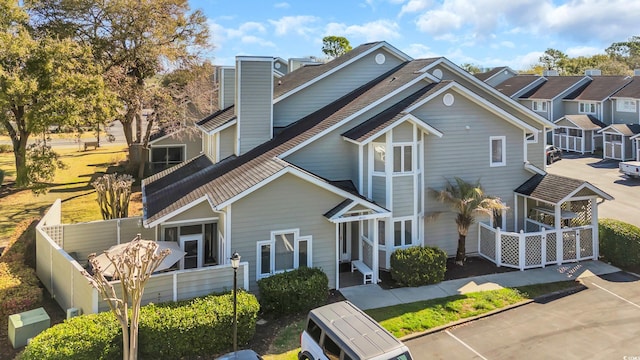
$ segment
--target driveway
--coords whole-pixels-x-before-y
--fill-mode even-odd
[[[621,220],[635,225],[640,227],[640,208],[638,205],[640,202],[640,180],[630,180],[618,172],[618,161],[587,156],[582,156],[564,152],[562,160],[554,163],[547,168],[548,173],[584,180],[596,186],[609,194],[616,199],[612,201],[606,201],[598,206],[598,218],[611,218]]]
[[[582,282],[587,288],[580,292],[544,302],[535,302],[518,308],[406,342],[416,359],[633,359],[640,359],[640,278],[623,272],[583,278]]]

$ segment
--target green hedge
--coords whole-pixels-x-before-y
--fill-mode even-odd
[[[303,267],[298,269],[278,274],[257,281],[260,293],[260,302],[262,309],[265,313],[273,315],[290,314],[294,314],[307,311],[318,306],[326,304],[329,292],[327,275],[321,269]]]
[[[0,326],[4,326],[9,315],[26,311],[40,306],[42,299],[42,290],[38,279],[34,269],[25,264],[27,257],[26,253],[29,246],[29,242],[33,242],[33,233],[34,219],[27,219],[17,224],[16,228],[13,235],[3,253],[0,257]]]
[[[599,236],[600,254],[614,265],[619,266],[627,266],[640,265],[640,228],[636,226],[618,220],[610,219],[601,219],[599,222]]]
[[[157,305],[152,304],[142,307],[139,328],[139,359],[176,359],[209,355],[229,351],[232,347],[233,301],[231,292],[220,295],[212,295],[187,301]],[[32,340],[23,353],[21,359],[71,359],[76,360],[117,359],[122,357],[122,333],[118,321],[110,311],[98,314],[86,315],[73,318],[46,330]],[[238,292],[238,344],[245,344],[254,336],[259,304],[254,295],[244,292]]]
[[[405,249],[399,249],[393,252],[390,259],[390,269],[392,278],[400,285],[409,286],[418,286],[437,283],[443,281],[446,270],[446,264],[447,256],[444,251],[436,247],[427,247],[415,246]]]

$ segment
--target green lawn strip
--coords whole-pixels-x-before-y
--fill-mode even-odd
[[[74,148],[63,148],[56,151],[60,154],[60,159],[68,167],[57,171],[54,181],[49,186],[49,192],[44,195],[35,196],[30,190],[17,191],[0,198],[0,243],[14,231],[15,225],[22,220],[33,217],[38,217],[58,198],[63,199],[63,222],[68,223],[100,220],[101,217],[94,189],[89,183],[108,170],[122,172],[121,168],[117,170],[117,165],[127,157],[122,145],[111,145],[88,151],[79,151]],[[8,171],[5,176],[5,181],[12,180],[15,175],[15,167],[13,161],[13,153],[0,153],[0,168]],[[130,216],[138,215],[130,212]]]
[[[417,302],[376,309],[365,311],[394,335],[399,338],[413,333],[420,332],[466,318],[472,317],[526,300],[516,289],[501,289],[499,290],[487,291]]]

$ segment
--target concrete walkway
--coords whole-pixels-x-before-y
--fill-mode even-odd
[[[345,298],[363,310],[433,299],[474,292],[529,285],[579,279],[585,277],[601,275],[621,271],[617,268],[599,261],[586,261],[582,262],[559,265],[542,268],[487,275],[447,281],[432,285],[384,290],[380,286],[371,284],[343,288],[339,290]]]

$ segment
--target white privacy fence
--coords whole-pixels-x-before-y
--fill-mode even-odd
[[[537,232],[505,232],[483,223],[479,223],[479,232],[478,251],[480,255],[500,266],[512,267],[522,270],[531,268],[546,267],[544,266],[598,258],[598,245],[596,229],[592,225],[554,230],[541,229]]]
[[[98,292],[91,286],[83,274],[87,254],[94,252],[99,253],[115,244],[132,240],[134,231],[147,232],[148,239],[153,239],[153,229],[139,229],[137,219],[126,219],[66,225],[61,224],[61,203],[58,199],[43,217],[36,228],[36,273],[43,285],[63,309],[78,308],[84,313],[95,313],[109,309],[107,303],[100,299]],[[165,272],[152,275],[146,286],[142,301],[143,304],[183,300],[218,292],[226,291],[232,289],[234,272],[230,264],[202,268]],[[243,261],[238,270],[238,287],[248,290],[249,284],[249,264]],[[75,258],[68,253],[73,253]]]

